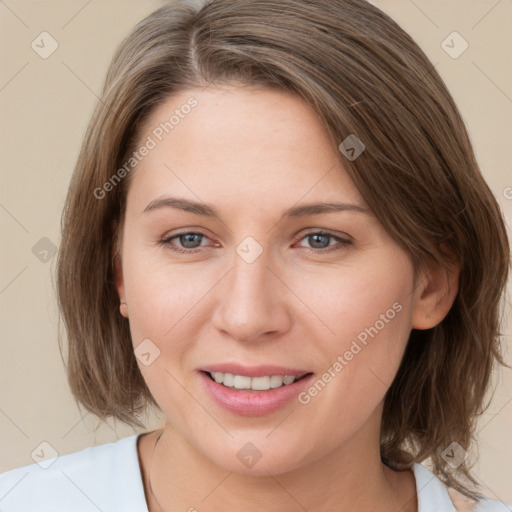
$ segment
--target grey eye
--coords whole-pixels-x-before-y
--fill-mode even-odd
[[[313,234],[307,235],[307,237],[310,243],[313,248],[324,248],[329,246],[329,240],[334,237],[330,236],[332,235],[325,234],[321,234],[317,233],[318,234]]]
[[[177,237],[184,248],[195,248],[200,246],[202,239],[204,235],[197,233],[185,233],[187,234],[178,235]],[[198,242],[197,246],[195,244]]]

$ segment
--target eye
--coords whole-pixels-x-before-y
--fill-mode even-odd
[[[200,232],[184,232],[163,239],[159,241],[160,244],[165,246],[171,250],[176,252],[183,253],[193,253],[200,252],[201,243],[205,237],[207,238],[205,234]],[[181,245],[181,248],[172,243],[176,238]]]
[[[311,246],[311,248],[305,247],[310,253],[321,254],[333,251],[341,250],[352,243],[348,238],[343,238],[327,231],[320,230],[318,231],[310,232],[300,238],[299,241],[306,240]],[[330,244],[329,240],[333,240],[339,243]]]
[[[303,247],[311,253],[320,254],[343,249],[352,243],[349,239],[345,239],[330,232],[322,230],[318,230],[302,236],[298,241],[306,240],[311,244],[312,248]],[[184,232],[162,239],[158,243],[173,251],[178,253],[193,254],[201,251],[203,247],[202,242],[208,238],[204,233],[198,232]],[[331,245],[330,241],[338,242]],[[177,240],[179,246],[173,241]]]

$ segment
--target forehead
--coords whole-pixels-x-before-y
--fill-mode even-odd
[[[186,90],[169,97],[153,111],[140,130],[138,147],[150,141],[152,148],[136,167],[128,195],[150,199],[165,193],[199,199],[231,203],[251,201],[255,207],[284,203],[288,206],[306,196],[308,200],[350,200],[362,203],[362,199],[343,166],[339,150],[332,142],[318,114],[299,97],[285,92],[244,86],[229,85],[222,88],[210,86],[203,90],[197,89]]]

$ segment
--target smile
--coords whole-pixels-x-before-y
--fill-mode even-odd
[[[276,389],[293,383],[308,375],[306,374],[299,376],[287,375],[285,376],[281,375],[263,376],[253,377],[242,375],[235,375],[230,373],[214,372],[206,372],[209,377],[217,383],[229,388],[233,388],[241,390],[267,391],[271,389]]]
[[[252,373],[259,373],[259,375],[250,376],[237,373],[220,372],[212,369],[208,370],[204,369],[198,372],[201,381],[207,396],[220,407],[229,413],[241,416],[262,416],[273,413],[293,402],[297,397],[311,382],[314,378],[314,373],[304,373],[300,370],[294,370],[295,374],[281,375],[266,366],[266,371],[271,375],[265,375],[262,368],[258,370],[252,370]],[[250,369],[247,373],[251,373]]]

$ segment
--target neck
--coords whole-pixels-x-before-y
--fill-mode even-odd
[[[412,471],[394,472],[381,463],[379,450],[368,450],[367,446],[358,446],[358,439],[353,439],[345,446],[311,463],[280,474],[257,477],[235,473],[219,467],[200,453],[168,423],[164,428],[141,437],[138,448],[145,483],[149,512],[167,512],[173,510],[198,510],[206,512],[230,509],[235,510],[281,512],[304,510],[312,512],[323,512],[335,510],[339,512],[354,512],[386,511],[417,512],[416,487]]]

